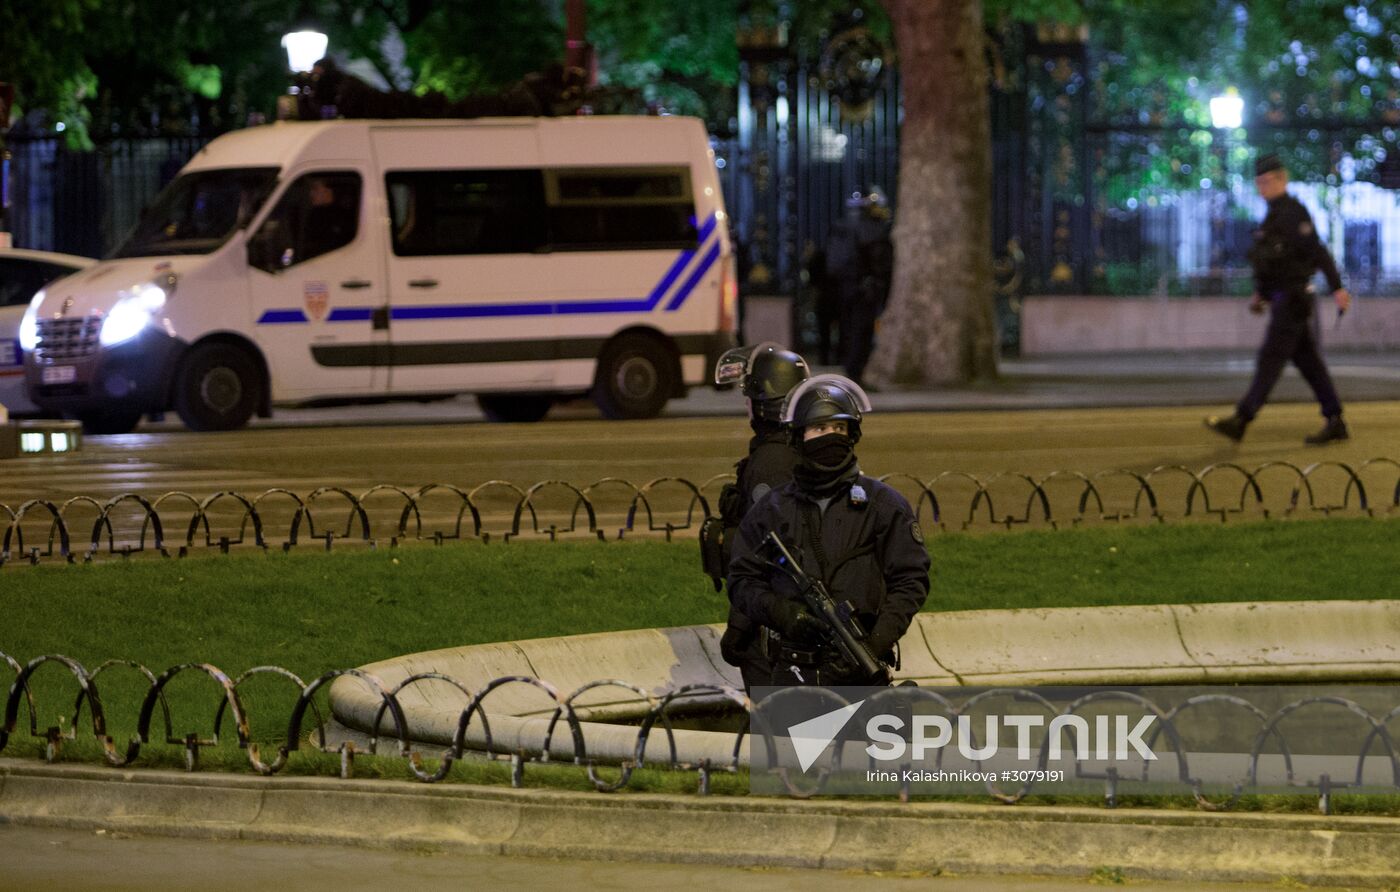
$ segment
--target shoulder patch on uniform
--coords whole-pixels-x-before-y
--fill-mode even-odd
[[[1309,221],[1305,220],[1299,224],[1299,231],[1301,235],[1306,236],[1311,234],[1313,230],[1312,224]]]
[[[921,545],[924,544],[925,540],[918,522],[917,521],[913,521],[910,528],[912,536],[915,542]]]

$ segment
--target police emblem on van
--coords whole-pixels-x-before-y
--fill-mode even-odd
[[[309,318],[316,321],[320,321],[324,319],[327,313],[329,305],[329,293],[326,284],[320,281],[309,281],[304,283],[304,307]]]

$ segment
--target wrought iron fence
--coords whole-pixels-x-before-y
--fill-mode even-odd
[[[169,137],[111,140],[89,152],[68,150],[61,138],[35,138],[11,135],[7,139],[12,171],[9,220],[15,246],[100,257],[116,246],[137,221],[143,209],[191,157],[210,140],[206,137]]]
[[[641,536],[672,538],[678,533],[697,531],[718,503],[719,490],[733,475],[717,475],[698,483],[674,475],[638,484],[619,477],[606,477],[584,486],[552,479],[524,487],[505,480],[491,480],[469,488],[438,482],[411,489],[382,483],[357,494],[342,486],[323,486],[303,495],[281,487],[251,495],[223,489],[201,498],[179,490],[152,498],[129,492],[105,499],[77,496],[61,501],[34,498],[14,507],[1,504],[0,567],[18,557],[34,565],[47,558],[70,562],[143,553],[183,556],[198,548],[226,553],[236,547],[288,550],[307,543],[330,550],[337,542],[395,546],[406,541],[569,539],[607,540]],[[927,479],[899,471],[879,477],[907,497],[921,523],[931,530],[1073,526],[1096,522],[1254,519],[1332,515],[1385,516],[1400,510],[1400,462],[1379,456],[1356,465],[1326,460],[1303,466],[1273,460],[1250,469],[1231,461],[1194,469],[1168,464],[1143,472],[1121,468],[1091,474],[1062,470],[1038,476],[1013,471],[980,476],[947,470]]]

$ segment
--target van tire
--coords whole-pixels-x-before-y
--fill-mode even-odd
[[[534,394],[478,394],[477,399],[478,405],[488,420],[493,422],[514,423],[534,423],[542,420],[553,405],[554,401],[551,397]]]
[[[244,427],[258,407],[261,399],[261,377],[257,360],[245,350],[232,344],[213,342],[194,346],[183,358],[176,380],[173,401],[174,408],[186,426],[195,431],[213,431],[232,430]]]
[[[143,413],[138,410],[133,410],[116,408],[98,411],[78,416],[84,435],[109,435],[130,433],[141,420]]]
[[[675,359],[659,340],[643,335],[623,335],[607,345],[600,356],[592,397],[603,415],[611,419],[644,419],[658,416],[676,388]]]

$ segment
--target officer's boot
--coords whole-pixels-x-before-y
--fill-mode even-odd
[[[1249,421],[1236,414],[1226,417],[1212,416],[1205,419],[1205,425],[1211,430],[1226,437],[1235,442],[1242,440]]]
[[[1346,424],[1340,416],[1328,417],[1324,427],[1316,433],[1305,437],[1305,445],[1321,445],[1336,441],[1343,441],[1349,439],[1349,432]]]

